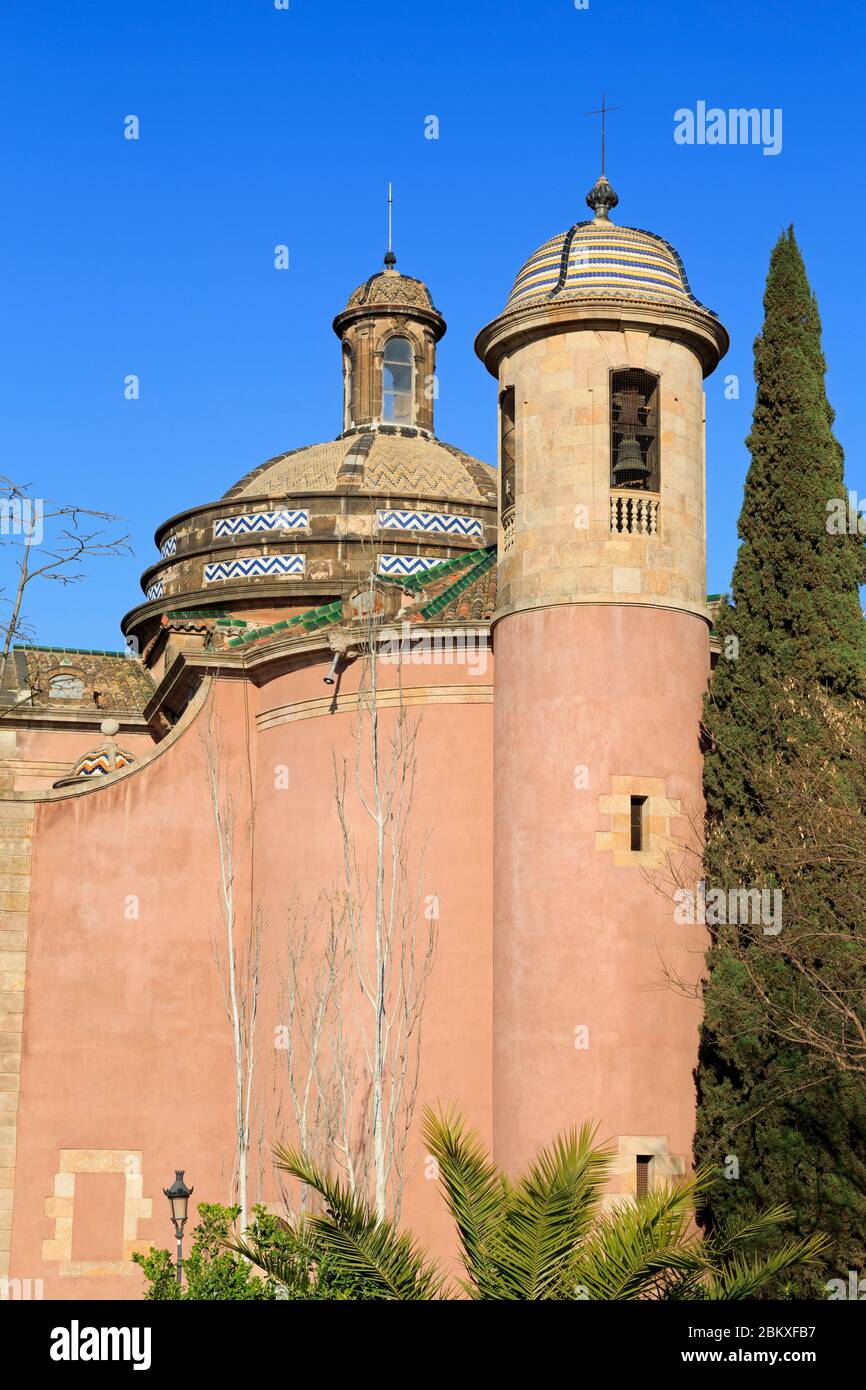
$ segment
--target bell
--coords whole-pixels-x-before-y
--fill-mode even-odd
[[[645,485],[649,478],[650,468],[644,459],[637,439],[633,437],[625,437],[619,445],[613,470],[614,483],[618,486],[627,487],[636,485]]]

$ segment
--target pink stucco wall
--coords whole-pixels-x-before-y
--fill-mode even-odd
[[[44,1279],[46,1298],[138,1297],[143,1283],[137,1271],[130,1278],[59,1277],[56,1262],[42,1260],[42,1242],[56,1233],[46,1209],[62,1149],[142,1151],[143,1196],[153,1200],[153,1216],[138,1223],[137,1239],[172,1246],[163,1188],[182,1165],[198,1200],[228,1201],[233,1152],[233,1087],[229,1031],[211,945],[220,930],[216,845],[205,775],[206,708],[173,743],[132,774],[88,794],[37,803],[32,868],[11,1276]],[[458,668],[431,665],[404,670],[404,685],[436,689],[446,702],[412,706],[420,721],[413,837],[429,834],[423,889],[440,897],[439,944],[426,1013],[419,1105],[440,1100],[459,1103],[489,1137],[492,1124],[492,705],[462,697],[459,687],[489,686],[491,673],[478,680]],[[261,682],[215,681],[212,713],[224,745],[225,765],[235,784],[255,787],[255,807],[249,861],[253,879],[239,876],[238,902],[261,909],[263,985],[259,1011],[259,1093],[267,1144],[282,1136],[273,1119],[281,1059],[273,1056],[288,909],[295,898],[309,903],[339,878],[339,840],[331,772],[331,752],[351,754],[354,715],[319,709],[312,716],[258,730],[258,721],[296,702],[331,697],[322,679],[327,660]],[[73,1258],[120,1259],[123,1239],[116,1196],[98,1180],[80,1184],[75,1204]],[[434,1183],[425,1180],[423,1148],[414,1134],[409,1145],[405,1215],[421,1236],[446,1250],[450,1228]],[[347,668],[340,692],[352,691],[358,668]],[[275,775],[276,766],[289,768],[288,788]],[[269,1171],[263,1196],[276,1195]]]
[[[667,1134],[671,1152],[690,1157],[694,1114],[693,1068],[698,1044],[699,1008],[666,984],[665,967],[694,980],[701,968],[703,944],[701,929],[675,925],[672,903],[640,867],[614,867],[612,853],[596,849],[595,834],[610,829],[610,818],[598,809],[613,776],[664,777],[667,797],[681,801],[685,818],[672,821],[673,834],[688,836],[687,816],[701,808],[700,711],[708,670],[708,625],[695,616],[670,610],[612,604],[555,607],[510,615],[496,627],[495,769],[494,1128],[496,1158],[507,1168],[516,1168],[567,1125],[596,1120],[602,1140],[622,1135]],[[576,1047],[576,1028],[589,1028],[589,1048]]]

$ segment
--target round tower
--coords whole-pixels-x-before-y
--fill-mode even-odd
[[[632,1193],[686,1167],[691,1154],[699,1011],[669,979],[696,979],[702,963],[702,928],[675,923],[667,864],[701,810],[700,704],[709,673],[709,623],[705,590],[704,380],[728,349],[726,329],[692,296],[681,260],[666,240],[610,221],[618,197],[603,175],[586,198],[594,216],[546,242],[521,268],[503,313],[479,333],[475,350],[498,380],[500,429],[499,572],[495,625],[494,1012],[494,1109],[496,1158],[513,1170],[565,1126],[593,1118],[616,1151],[616,1189]]]
[[[344,383],[344,431],[361,431],[381,426],[401,427],[431,437],[434,431],[433,404],[436,395],[435,346],[446,330],[446,325],[423,282],[397,272],[394,251],[387,252],[383,270],[369,277],[351,296],[346,309],[336,316],[333,326],[343,345]]]

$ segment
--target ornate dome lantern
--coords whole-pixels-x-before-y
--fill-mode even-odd
[[[397,272],[394,252],[387,252],[383,270],[370,277],[351,294],[346,309],[336,316],[333,326],[344,347],[344,433],[381,428],[434,435],[433,402],[436,394],[435,346],[447,328],[424,282]]]

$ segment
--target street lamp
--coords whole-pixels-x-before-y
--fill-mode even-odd
[[[194,1190],[186,1186],[184,1182],[184,1170],[176,1170],[175,1182],[170,1187],[163,1190],[169,1202],[177,1243],[176,1280],[179,1286],[182,1280],[182,1251],[183,1229],[187,1219],[189,1198]]]

